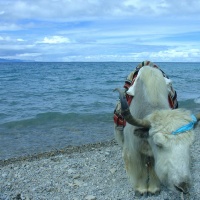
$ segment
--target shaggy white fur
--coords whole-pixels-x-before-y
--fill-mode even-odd
[[[136,79],[134,85],[134,97],[130,105],[130,112],[134,117],[142,119],[144,118],[150,121],[151,125],[150,131],[136,127],[128,123],[127,124],[122,133],[115,125],[115,133],[117,140],[123,148],[123,157],[126,170],[135,191],[140,194],[149,193],[154,194],[160,191],[160,186],[161,182],[167,185],[169,188],[187,192],[188,190],[190,179],[190,156],[189,149],[194,137],[193,130],[179,135],[171,135],[172,132],[181,126],[186,124],[191,121],[191,112],[179,109],[175,110],[170,109],[168,101],[168,90],[167,85],[163,76],[159,69],[153,68],[149,66],[145,66],[139,70],[139,75]],[[149,135],[148,139],[145,135]]]

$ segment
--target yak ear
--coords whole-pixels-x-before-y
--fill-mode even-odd
[[[166,135],[161,133],[156,133],[158,134],[153,135],[153,139],[154,143],[158,146],[163,146],[163,144],[167,144],[167,140]]]
[[[149,136],[149,129],[145,128],[136,128],[134,131],[134,135],[140,138],[148,138]]]

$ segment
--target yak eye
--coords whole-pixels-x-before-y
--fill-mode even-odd
[[[163,148],[163,145],[160,143],[156,143],[156,146],[159,148]]]

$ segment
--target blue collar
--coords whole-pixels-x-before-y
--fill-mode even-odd
[[[197,121],[196,117],[193,115],[191,115],[192,119],[192,120],[193,121],[188,124],[181,127],[176,130],[177,131],[172,132],[173,135],[177,135],[177,134],[185,132],[190,130],[193,129],[194,125]]]

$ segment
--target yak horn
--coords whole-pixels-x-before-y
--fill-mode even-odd
[[[124,92],[123,92],[118,88],[117,88],[113,91],[117,91],[119,92],[119,96],[121,104],[121,106],[122,114],[125,119],[129,124],[140,127],[147,128],[149,129],[151,126],[150,122],[147,120],[143,119],[139,119],[135,118],[131,115],[130,111],[126,98],[124,94]]]
[[[197,121],[200,121],[200,113],[196,114],[195,116],[197,119]]]

